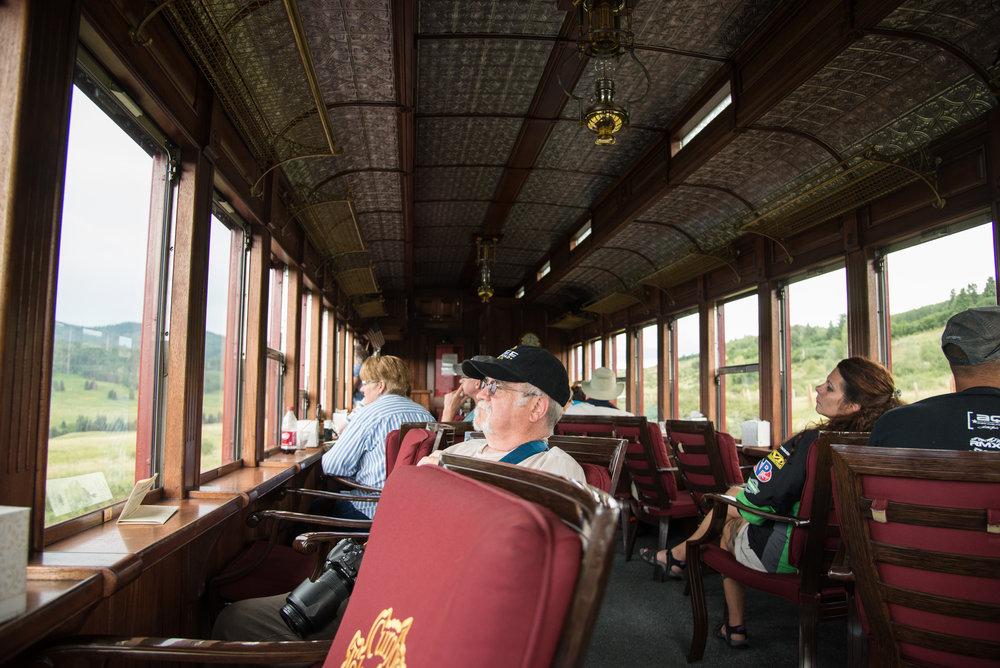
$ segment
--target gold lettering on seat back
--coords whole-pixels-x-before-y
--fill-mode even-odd
[[[367,660],[377,656],[380,660],[377,665],[387,668],[406,668],[405,657],[406,653],[405,640],[413,621],[412,616],[403,621],[392,618],[393,609],[391,607],[384,610],[377,616],[368,632],[367,638],[362,638],[360,630],[356,631],[349,644],[346,657],[340,668],[362,668]]]

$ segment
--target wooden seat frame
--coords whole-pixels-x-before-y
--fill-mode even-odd
[[[583,664],[609,576],[614,556],[613,544],[619,509],[617,502],[609,495],[585,484],[527,468],[442,453],[439,463],[447,469],[508,491],[520,497],[549,509],[578,534],[581,541],[581,562],[570,604],[562,626],[552,666],[556,668],[577,668]],[[244,642],[142,637],[84,636],[55,642],[35,652],[35,660],[50,664],[65,659],[94,662],[111,659],[164,661],[190,663],[225,663],[266,664],[302,662],[315,663],[324,661],[333,641]],[[321,533],[300,536],[296,543],[305,549],[314,542],[331,540]]]
[[[929,531],[946,530],[953,536],[979,532],[980,544],[989,543],[987,532],[1000,533],[1000,518],[994,517],[995,528],[989,529],[991,511],[995,516],[1000,506],[1000,455],[988,452],[886,448],[834,444],[833,463],[838,505],[854,584],[868,620],[873,653],[880,666],[911,665],[900,647],[902,643],[952,654],[958,666],[972,658],[1000,660],[1000,640],[986,640],[908,625],[893,617],[889,605],[965,620],[1000,621],[1000,604],[961,597],[950,588],[949,595],[930,594],[883,581],[883,566],[905,566],[908,574],[923,570],[936,576],[940,574],[993,578],[994,593],[1000,585],[1000,548],[992,555],[959,553],[960,538],[933,550],[907,546],[903,542],[927,543],[918,536]],[[866,491],[864,477],[909,479],[923,483],[990,485],[997,489],[994,508],[941,507],[937,498],[932,505],[910,503],[888,497],[883,522],[912,529],[905,541],[873,543],[868,524],[874,521],[873,500]]]
[[[798,560],[798,574],[760,574],[761,576],[786,579],[797,578],[797,592],[791,600],[799,606],[799,666],[815,666],[817,662],[817,632],[819,621],[847,618],[849,638],[858,635],[858,619],[850,610],[847,583],[830,577],[829,571],[840,546],[840,536],[836,522],[830,522],[833,506],[831,472],[831,442],[867,442],[867,432],[821,432],[807,455],[816,457],[810,476],[813,491],[808,515],[784,515],[765,511],[742,504],[733,496],[710,493],[704,496],[711,510],[718,508],[721,512],[713,512],[708,530],[701,538],[687,542],[686,556],[694,629],[687,661],[692,662],[702,659],[708,630],[708,615],[702,578],[707,567],[702,560],[702,550],[709,546],[717,549],[727,515],[726,506],[733,506],[742,511],[767,519],[792,524],[794,531],[805,531],[801,556]],[[849,643],[849,664],[854,665],[853,643]],[[732,558],[733,568],[745,568]],[[734,577],[730,572],[723,576]]]

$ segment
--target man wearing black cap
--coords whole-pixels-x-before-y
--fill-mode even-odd
[[[484,433],[485,438],[466,441],[447,448],[443,452],[517,464],[585,482],[584,471],[573,458],[557,447],[548,447],[546,440],[552,433],[570,396],[568,376],[564,365],[546,349],[530,346],[516,346],[495,358],[466,360],[462,365],[464,375],[481,380],[480,389],[475,398],[477,402],[474,426]],[[437,463],[436,453],[422,459],[421,464]]]
[[[486,438],[466,441],[447,448],[444,452],[512,463],[585,482],[585,473],[574,459],[557,447],[548,447],[545,439],[551,435],[570,394],[567,372],[561,362],[545,349],[519,345],[497,357],[477,356],[462,363],[463,375],[480,380],[480,388],[476,394],[475,427],[484,432]],[[288,594],[236,601],[221,612],[214,626],[212,638],[224,640],[299,640],[298,636],[286,624],[279,612]],[[312,640],[334,638],[343,609],[324,627],[306,638]],[[420,465],[437,464],[437,452],[420,460]]]
[[[953,316],[947,322],[942,337],[942,349],[954,376],[956,392],[932,397],[888,411],[875,424],[868,442],[873,446],[986,451],[1000,453],[1000,306],[986,306],[968,309]]]

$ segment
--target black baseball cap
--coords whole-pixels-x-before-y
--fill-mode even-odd
[[[954,315],[947,321],[942,336],[942,347],[950,363],[959,366],[976,366],[1000,359],[1000,306],[982,306],[968,309]],[[964,355],[947,355],[949,343],[960,349]]]
[[[482,361],[479,356],[461,363],[463,372],[466,376],[481,379],[488,377],[501,381],[530,383],[544,392],[553,400],[563,406],[571,398],[567,371],[562,363],[550,351],[539,347],[519,345],[506,351],[497,357]]]

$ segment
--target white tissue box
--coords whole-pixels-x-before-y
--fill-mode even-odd
[[[757,446],[770,447],[770,425],[769,421],[755,419],[746,421],[742,423],[742,436],[741,441],[743,446]]]
[[[26,612],[26,583],[30,509],[26,507],[0,506],[0,623]]]
[[[297,449],[309,448],[313,448],[317,447],[317,443],[318,433],[316,420],[298,420],[297,425]]]

